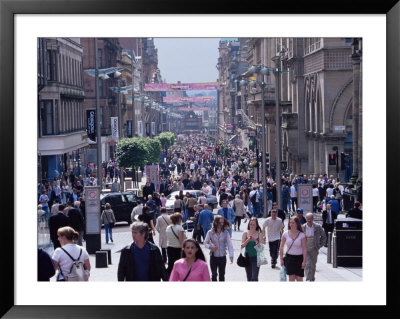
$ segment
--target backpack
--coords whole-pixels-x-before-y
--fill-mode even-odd
[[[82,254],[82,248],[80,249],[80,253],[78,258],[75,260],[65,249],[61,248],[72,260],[73,261],[69,274],[65,275],[62,272],[60,267],[60,271],[62,275],[65,279],[65,281],[88,281],[89,275],[89,271],[84,270],[84,264],[81,260],[80,262],[79,260]]]

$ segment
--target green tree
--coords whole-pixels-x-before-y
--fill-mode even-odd
[[[174,144],[175,140],[175,134],[171,132],[164,132],[160,134],[155,138],[159,140],[162,146],[162,148],[167,149]]]
[[[116,150],[116,160],[119,166],[124,168],[129,167],[135,168],[142,167],[146,164],[147,154],[146,148],[146,144],[143,138],[134,137],[136,138],[126,138],[122,139],[117,143]]]
[[[160,140],[155,138],[154,139],[148,138],[144,138],[145,142],[146,162],[149,163],[159,163],[160,159],[161,151],[161,145]]]

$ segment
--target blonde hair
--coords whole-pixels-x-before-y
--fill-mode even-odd
[[[79,233],[69,226],[64,226],[66,227],[59,228],[57,231],[57,235],[66,237],[67,240],[72,241],[77,241],[79,237]]]

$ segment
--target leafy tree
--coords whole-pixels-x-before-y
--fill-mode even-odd
[[[145,141],[146,153],[146,162],[149,163],[157,163],[160,161],[161,149],[161,144],[159,140],[160,139],[156,139],[146,138],[143,140]]]
[[[171,132],[164,132],[160,134],[155,138],[159,140],[162,146],[162,148],[167,149],[174,144],[175,140],[175,134]]]
[[[131,167],[136,168],[145,166],[147,156],[146,145],[143,138],[125,138],[120,140],[117,144],[116,149],[116,161],[120,167]]]

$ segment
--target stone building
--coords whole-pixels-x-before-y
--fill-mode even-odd
[[[102,159],[103,162],[114,158],[115,148],[115,142],[112,138],[111,131],[111,117],[118,117],[117,95],[108,88],[118,86],[118,80],[114,78],[113,74],[110,74],[108,79],[103,79],[99,78],[99,93],[100,115]],[[112,38],[97,38],[97,44],[98,50],[97,54],[98,60],[98,69],[117,67],[117,61],[121,59],[122,48],[120,47],[118,39]],[[95,79],[86,73],[88,72],[83,72],[85,93],[84,110],[96,110],[96,102]],[[95,69],[95,38],[81,38],[81,42],[83,49],[83,70]],[[96,142],[90,141],[90,150],[88,153],[88,162],[97,163],[97,153]]]
[[[50,180],[55,177],[59,178],[64,172],[73,171],[78,176],[81,172],[81,168],[86,162],[88,142],[84,112],[84,103],[85,93],[83,85],[82,63],[83,49],[77,38],[38,38],[38,180]]]
[[[241,77],[265,83],[264,103],[266,118],[266,132],[265,137],[272,167],[276,165],[276,156],[275,79],[279,76],[279,108],[281,137],[280,141],[281,159],[281,167],[287,167],[286,173],[319,175],[325,173],[336,176],[337,172],[342,180],[351,176],[351,164],[345,167],[341,162],[341,153],[347,154],[346,161],[353,159],[353,135],[354,121],[353,106],[355,94],[361,96],[360,89],[356,94],[353,85],[355,59],[352,55],[352,39],[344,38],[245,38],[248,48],[247,59],[249,66],[254,65],[264,66],[271,70],[263,79],[261,74],[252,74],[245,72]],[[245,91],[243,114],[249,126],[255,127],[253,135],[260,137],[257,133],[261,128],[261,90],[259,85],[255,88],[240,89],[242,95]],[[361,155],[361,134],[357,134],[357,153]],[[339,166],[333,165],[328,158],[333,155]],[[278,57],[279,74],[273,61],[273,57]],[[362,122],[358,121],[357,132],[361,132]],[[361,87],[360,70],[358,76],[360,83],[356,86]]]

